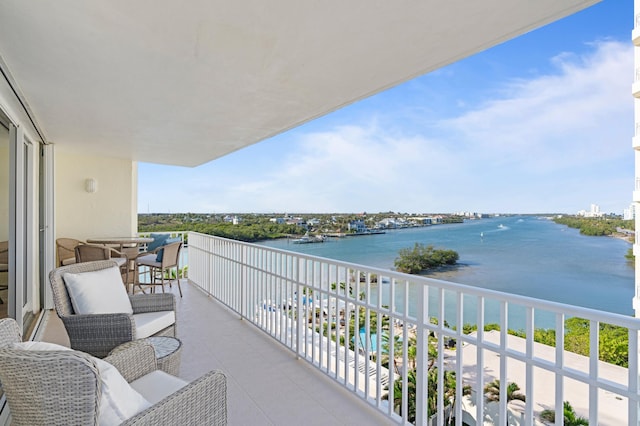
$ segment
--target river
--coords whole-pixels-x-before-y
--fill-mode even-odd
[[[633,316],[632,301],[634,293],[634,267],[624,256],[632,244],[623,240],[611,237],[594,237],[581,235],[578,230],[559,225],[546,218],[531,216],[503,216],[467,221],[463,223],[391,230],[384,234],[330,239],[326,243],[308,244],[293,244],[285,239],[259,243],[266,246],[387,269],[391,269],[400,249],[410,247],[417,243],[458,251],[460,257],[459,266],[449,271],[430,274],[434,278],[547,300]]]

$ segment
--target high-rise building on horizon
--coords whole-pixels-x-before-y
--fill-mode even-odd
[[[583,210],[578,211],[577,214],[579,216],[587,217],[591,218],[596,217],[601,217],[604,215],[600,210],[600,206],[597,204],[592,204],[590,205],[590,209],[589,211]]]

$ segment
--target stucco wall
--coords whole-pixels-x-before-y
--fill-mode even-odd
[[[137,163],[129,160],[81,155],[58,149],[55,154],[55,206],[56,238],[65,237],[83,240],[90,238],[128,236],[134,235],[137,230]],[[97,191],[89,194],[85,189],[85,181],[90,178],[97,180]]]

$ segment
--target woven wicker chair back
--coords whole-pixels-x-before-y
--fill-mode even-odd
[[[81,424],[96,425],[101,391],[99,374],[96,366],[86,354],[73,351],[31,351],[9,348],[10,344],[22,341],[20,330],[16,321],[11,318],[0,319],[0,381],[11,411],[12,425],[61,424]]]
[[[101,261],[78,263],[54,269],[49,273],[49,280],[52,290],[54,303],[57,314],[61,317],[73,315],[74,311],[63,278],[63,273],[78,273],[95,271],[117,266],[116,262],[112,260],[103,260]]]
[[[12,416],[12,426],[56,424],[96,425],[101,394],[101,383],[96,365],[84,353],[73,351],[31,351],[11,349],[0,349],[0,379]]]
[[[101,245],[82,244],[75,247],[75,257],[77,263],[88,262],[103,260],[107,260],[111,258],[111,253],[109,248]]]
[[[59,238],[56,240],[57,264],[59,266],[61,266],[63,260],[73,258],[75,257],[75,247],[80,244],[83,244],[83,241],[77,239],[69,238]]]
[[[164,251],[162,261],[162,267],[165,268],[177,266],[179,261],[181,248],[183,243],[181,242],[175,242],[162,247]]]
[[[16,321],[10,318],[0,319],[0,348],[4,348],[14,343],[22,341],[21,337],[21,333],[18,325]]]

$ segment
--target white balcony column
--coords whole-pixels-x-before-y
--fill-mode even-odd
[[[639,239],[640,225],[640,215],[638,214],[640,207],[640,200],[637,196],[640,191],[638,187],[638,183],[640,179],[640,99],[638,91],[639,82],[638,75],[634,75],[634,81],[632,84],[632,93],[634,97],[634,111],[635,123],[634,135],[632,143],[635,155],[635,180],[633,196],[635,228],[636,231],[633,246],[633,253],[635,257],[635,289],[633,303],[636,318],[640,318],[640,272],[640,243]],[[640,67],[640,0],[634,0],[634,27],[632,31],[632,40],[634,47],[634,67],[637,71]],[[637,339],[633,339],[630,332],[630,341],[629,354],[635,352],[637,356],[634,361],[630,356],[630,374],[634,374],[635,377],[631,378],[629,385],[637,390],[640,385],[640,379],[638,375],[637,361],[640,356],[640,349],[637,343]],[[629,421],[637,422],[640,417],[640,403],[636,405],[635,410],[630,404],[629,411],[630,409]],[[635,333],[637,337],[639,333]]]
[[[635,168],[635,174],[633,194],[634,211],[638,212],[640,208],[640,98],[638,98],[640,92],[637,91],[640,80],[638,74],[638,70],[640,70],[640,0],[634,0],[634,27],[632,31],[632,39],[634,46],[634,67],[636,71],[634,75],[633,85],[635,128],[632,144],[634,150]],[[635,256],[635,289],[633,302],[633,306],[636,317],[640,317],[640,274],[636,272],[640,270],[640,244],[637,233],[633,246],[633,252]],[[634,213],[635,219],[635,229],[640,232],[640,215]]]

